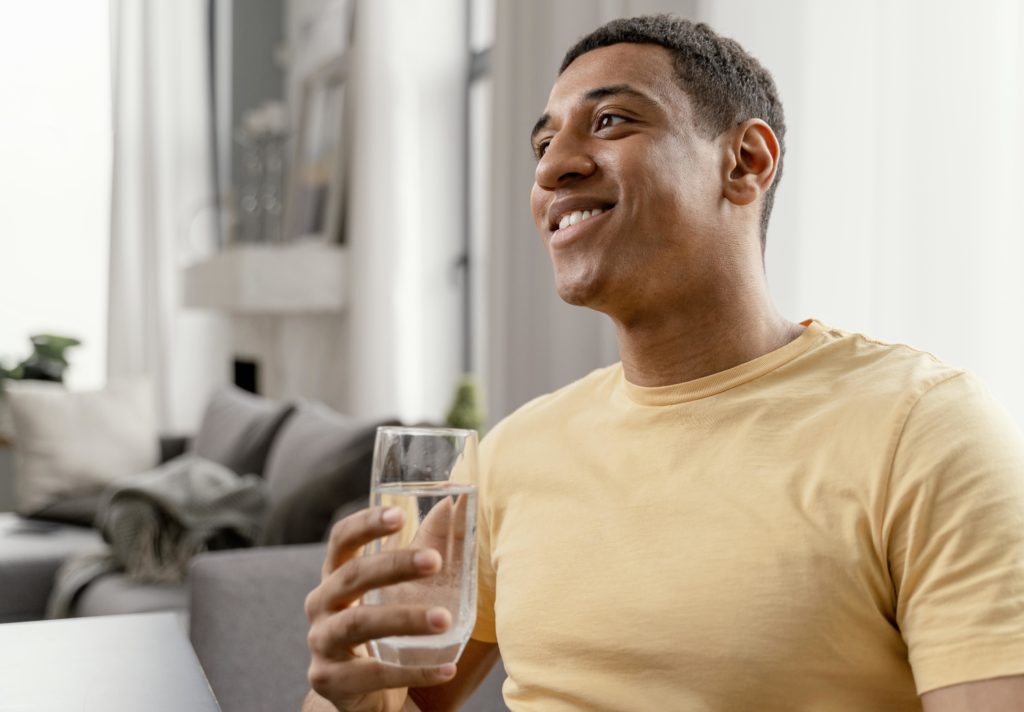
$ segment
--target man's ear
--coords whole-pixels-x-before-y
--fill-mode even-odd
[[[723,169],[723,196],[736,205],[749,205],[758,199],[771,185],[777,171],[779,156],[779,143],[774,133],[768,124],[759,119],[750,119],[737,126],[730,134]]]

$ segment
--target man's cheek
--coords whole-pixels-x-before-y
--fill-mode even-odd
[[[538,229],[543,232],[546,228],[546,219],[542,196],[535,182],[531,190],[530,202],[531,212]]]

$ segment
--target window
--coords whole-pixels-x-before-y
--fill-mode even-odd
[[[48,332],[78,337],[84,345],[71,351],[68,382],[76,387],[97,387],[105,381],[107,277],[108,266],[111,153],[109,3],[74,0],[50,0],[46,2],[7,3],[0,40],[0,214],[0,358],[9,367],[29,354],[29,335]]]

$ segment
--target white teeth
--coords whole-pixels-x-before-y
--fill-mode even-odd
[[[563,215],[559,222],[559,229],[563,229],[567,227],[578,223],[589,218],[594,217],[601,214],[604,211],[601,209],[592,209],[594,210],[576,211]]]

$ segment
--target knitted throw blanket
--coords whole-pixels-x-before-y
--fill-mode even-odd
[[[240,476],[220,464],[191,455],[184,455],[145,473],[120,479],[110,486],[95,523],[109,546],[109,553],[83,555],[66,562],[58,572],[48,611],[48,617],[68,616],[75,595],[96,577],[112,571],[124,571],[133,582],[176,583],[184,581],[190,559],[202,551],[249,546],[257,540],[268,504],[265,482],[255,474]]]
[[[184,580],[189,560],[197,553],[210,549],[231,548],[250,545],[257,539],[268,504],[263,478],[251,474],[240,477],[220,464],[194,456],[185,456],[171,461],[151,471],[115,482],[109,492],[109,498],[100,508],[96,524],[109,544],[114,558],[123,567],[130,579],[141,582],[179,582]]]

